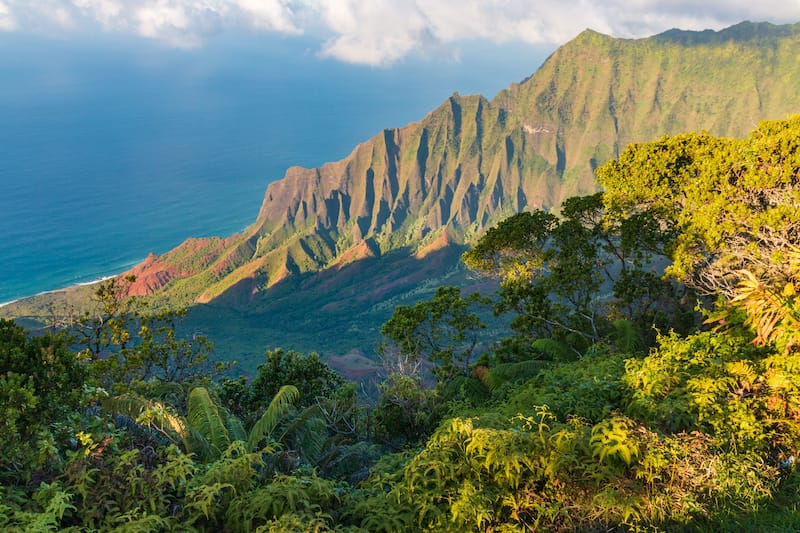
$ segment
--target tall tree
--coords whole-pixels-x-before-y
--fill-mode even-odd
[[[693,133],[664,138],[651,143],[630,145],[617,159],[599,168],[596,174],[606,190],[604,201],[612,219],[618,220],[640,213],[650,213],[662,227],[669,228],[674,236],[668,247],[673,263],[667,272],[707,295],[723,294],[727,299],[733,298],[746,269],[760,279],[786,280],[790,274],[787,269],[786,253],[793,244],[800,242],[800,114],[781,121],[763,121],[746,140],[716,138],[706,133]]]
[[[501,286],[496,311],[515,313],[511,325],[517,334],[506,344],[511,350],[529,354],[534,340],[545,338],[561,341],[577,355],[591,345],[616,333],[615,320],[626,320],[637,326],[640,335],[647,336],[653,327],[675,326],[681,295],[680,288],[660,279],[665,260],[664,250],[671,234],[669,228],[662,227],[650,213],[643,212],[613,220],[606,216],[602,192],[589,196],[569,198],[562,204],[560,217],[539,210],[517,214],[490,229],[463,258],[466,266],[499,279]]]

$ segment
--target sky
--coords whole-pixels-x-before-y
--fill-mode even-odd
[[[411,55],[458,57],[464,42],[562,44],[588,28],[617,37],[628,38],[646,37],[672,28],[691,30],[720,29],[745,20],[756,22],[791,23],[800,21],[800,0],[648,0],[32,0],[0,0],[0,32],[32,34],[64,39],[96,34],[122,34],[159,42],[168,47],[189,49],[200,48],[224,33],[273,34],[310,39],[318,56],[348,63],[384,67],[390,66]]]

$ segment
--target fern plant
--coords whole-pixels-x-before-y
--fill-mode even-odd
[[[633,461],[638,457],[640,452],[636,442],[631,439],[629,433],[632,424],[630,420],[620,417],[616,417],[602,422],[593,427],[590,442],[592,453],[602,464],[615,460],[621,460],[626,466],[630,466]]]
[[[732,302],[737,307],[745,311],[747,315],[746,323],[752,326],[756,334],[755,343],[763,345],[774,343],[780,352],[787,353],[800,350],[800,277],[800,248],[793,246],[785,253],[785,260],[792,271],[788,280],[762,281],[748,269],[740,271],[742,278]]]
[[[478,373],[479,378],[493,392],[510,382],[525,380],[535,375],[543,369],[549,367],[551,362],[538,359],[530,359],[522,361],[497,364],[485,372]]]
[[[291,385],[283,385],[272,399],[269,405],[261,417],[250,430],[247,440],[247,448],[252,451],[260,444],[265,437],[269,436],[273,433],[282,417],[288,413],[292,406],[299,396],[297,388]]]
[[[193,430],[201,435],[209,450],[209,455],[216,457],[230,444],[231,438],[220,410],[211,398],[206,387],[198,387],[191,390],[188,396],[187,405],[187,423]]]
[[[187,416],[182,416],[168,405],[132,394],[126,394],[106,399],[103,406],[107,411],[124,415],[153,429],[173,443],[180,445],[186,453],[193,453],[203,461],[213,461],[236,440],[245,441],[248,451],[254,451],[266,442],[266,447],[291,439],[299,446],[306,458],[319,458],[324,443],[325,425],[312,409],[307,409],[292,421],[279,427],[297,399],[299,394],[297,388],[287,384],[278,391],[261,417],[247,435],[241,422],[216,403],[206,387],[196,387],[190,391],[187,401]]]

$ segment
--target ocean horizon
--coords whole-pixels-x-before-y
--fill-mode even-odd
[[[268,36],[225,37],[215,40],[202,49],[178,50],[131,37],[107,36],[68,42],[16,34],[0,35],[0,187],[0,304],[113,276],[132,268],[150,253],[162,254],[190,237],[227,236],[241,231],[255,220],[267,184],[282,177],[289,166],[313,167],[345,157],[356,145],[387,129],[421,119],[455,92],[491,97],[503,88],[532,74],[551,50],[523,45],[498,45],[489,49],[465,46],[459,59],[416,56],[386,69],[358,66],[320,58],[303,39]]]

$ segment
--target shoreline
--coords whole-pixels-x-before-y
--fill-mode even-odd
[[[113,279],[117,277],[122,274],[117,274],[115,275],[103,276],[93,281],[77,283],[77,284],[69,286],[64,289],[57,289],[60,290],[65,290],[72,287],[87,286],[93,285],[99,283]],[[57,292],[55,291],[47,291],[50,292]]]
[[[128,270],[115,274],[102,276],[91,281],[75,283],[61,288],[43,291],[30,296],[21,297],[5,302],[0,302],[0,309],[18,302],[34,298],[64,291],[77,287],[85,287],[94,285],[116,278]]]

